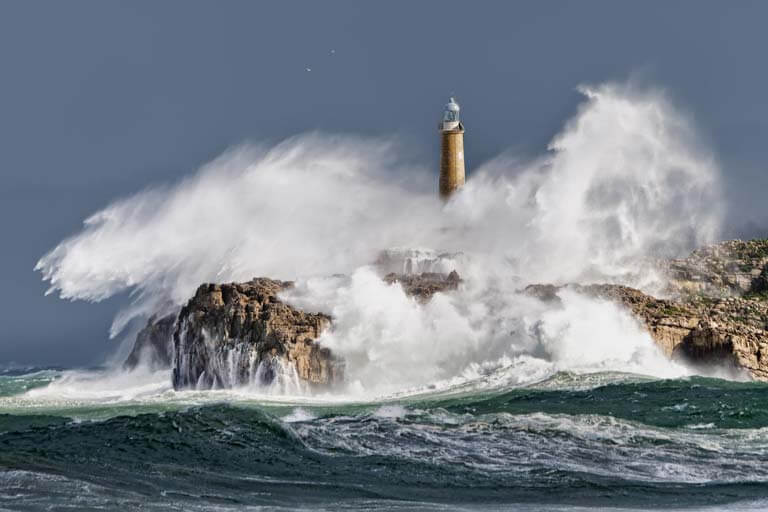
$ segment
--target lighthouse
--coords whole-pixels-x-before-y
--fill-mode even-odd
[[[465,184],[465,173],[463,139],[464,128],[459,118],[460,107],[452,96],[444,109],[442,121],[439,126],[441,137],[441,155],[439,185],[439,195],[444,200],[449,199],[454,192]]]

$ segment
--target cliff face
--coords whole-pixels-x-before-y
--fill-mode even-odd
[[[279,378],[297,378],[313,385],[327,385],[341,378],[342,364],[334,359],[328,349],[322,348],[314,341],[330,323],[330,318],[323,314],[302,312],[280,301],[276,295],[293,284],[288,282],[259,278],[246,283],[218,284],[206,284],[199,287],[195,295],[179,313],[178,326],[174,335],[174,362],[173,382],[176,389],[194,387],[199,389],[229,387],[250,383],[268,384]]]

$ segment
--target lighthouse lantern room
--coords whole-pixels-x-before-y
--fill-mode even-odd
[[[444,109],[442,121],[439,128],[441,135],[441,156],[439,186],[439,196],[445,200],[449,199],[454,192],[465,184],[465,172],[463,142],[464,127],[460,120],[460,107],[452,96]]]

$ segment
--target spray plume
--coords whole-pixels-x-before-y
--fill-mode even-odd
[[[512,357],[540,357],[559,368],[599,363],[573,354],[573,344],[587,344],[577,316],[602,308],[606,332],[594,334],[592,341],[628,335],[636,352],[615,354],[617,361],[658,361],[644,351],[652,342],[612,305],[585,305],[583,298],[568,296],[560,312],[544,311],[513,293],[524,283],[602,280],[652,286],[637,270],[645,257],[677,254],[716,238],[721,216],[717,162],[698,144],[692,126],[661,94],[610,84],[581,90],[586,97],[574,118],[554,137],[546,155],[524,164],[502,156],[474,170],[465,187],[446,205],[440,203],[427,170],[404,166],[397,158],[398,146],[391,141],[314,134],[295,137],[272,148],[245,146],[229,151],[177,185],[145,191],[113,204],[87,219],[81,232],[57,245],[35,267],[63,298],[98,301],[125,290],[134,292],[134,304],[115,319],[114,334],[132,317],[186,301],[201,282],[246,280],[258,275],[298,280],[298,287],[286,297],[296,304],[332,313],[335,327],[322,341],[343,354],[361,374],[374,369],[388,388],[396,382],[418,385]],[[468,283],[455,297],[436,297],[424,307],[380,280],[368,266],[383,248],[431,248],[464,254],[452,261]],[[349,276],[343,279],[325,277],[339,273]]]

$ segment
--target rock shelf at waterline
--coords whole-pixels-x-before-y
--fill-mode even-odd
[[[293,288],[294,283],[257,277],[248,283],[202,284],[192,299],[178,312],[158,318],[153,317],[138,335],[134,347],[124,365],[129,369],[145,363],[170,368],[175,388],[226,388],[246,385],[281,386],[283,390],[304,391],[341,385],[344,380],[346,360],[322,343],[321,334],[333,329],[333,317],[325,313],[307,312],[286,302],[279,295]],[[631,287],[614,284],[570,284],[564,285],[532,284],[522,287],[519,294],[538,299],[552,308],[559,307],[561,293],[566,290],[598,300],[618,304],[636,318],[667,357],[684,363],[696,370],[719,368],[768,382],[768,240],[736,241],[712,245],[695,251],[687,258],[656,262],[666,279],[665,298],[658,298]],[[381,280],[389,286],[398,287],[421,308],[437,294],[455,294],[464,281],[456,271],[412,274],[387,273]]]

